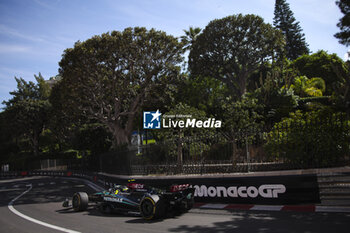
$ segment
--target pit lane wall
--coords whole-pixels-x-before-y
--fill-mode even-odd
[[[136,182],[160,188],[165,188],[175,184],[191,184],[195,191],[195,201],[203,203],[245,204],[264,204],[273,205],[296,204],[315,204],[320,203],[320,197],[319,188],[317,180],[317,174],[280,175],[262,176],[247,176],[243,175],[239,176],[222,176],[218,175],[214,176],[177,176],[137,177],[120,176],[101,173],[84,172],[74,171],[23,171],[19,172],[4,172],[0,174],[0,179],[7,179],[19,177],[36,176],[73,177],[86,179],[106,188],[118,184],[126,184],[130,178],[135,178]]]

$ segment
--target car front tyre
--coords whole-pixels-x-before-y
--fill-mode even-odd
[[[73,195],[72,202],[73,209],[76,211],[83,211],[87,209],[88,205],[89,197],[88,199],[88,194],[84,192],[78,192]]]

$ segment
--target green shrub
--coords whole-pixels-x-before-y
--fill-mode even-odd
[[[334,113],[324,110],[303,113],[300,111],[290,114],[290,117],[285,119],[280,122],[275,124],[271,131],[266,135],[267,142],[264,147],[268,153],[276,159],[283,159],[289,162],[297,164],[303,167],[328,166],[335,164],[349,155],[350,135],[350,121],[346,119],[345,114],[339,113]]]

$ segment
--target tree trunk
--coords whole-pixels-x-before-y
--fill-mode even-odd
[[[248,74],[246,73],[241,74],[238,78],[239,94],[241,98],[246,92],[246,89]]]
[[[130,127],[121,127],[118,123],[114,121],[115,122],[106,122],[109,130],[113,137],[111,149],[114,150],[120,149],[124,147],[127,147],[130,143],[131,136],[132,130],[132,125],[128,124],[130,125],[126,124]],[[133,122],[133,118],[129,118],[128,121],[132,120]]]
[[[36,158],[39,154],[39,137],[40,133],[38,133],[35,129],[33,132],[31,142],[32,140],[32,147],[34,156],[36,156]]]
[[[126,130],[119,127],[114,127],[114,129],[112,133],[113,134],[112,149],[115,149],[113,150],[120,148],[120,147],[129,145],[130,141],[129,139],[130,135],[130,133],[128,132],[126,132]]]

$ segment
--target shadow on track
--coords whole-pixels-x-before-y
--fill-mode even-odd
[[[305,232],[316,233],[323,232],[327,233],[332,232],[349,232],[350,214],[342,213],[322,213],[278,212],[242,211],[238,211],[236,212],[232,212],[232,220],[229,221],[215,222],[210,227],[204,223],[192,226],[184,225],[179,225],[178,227],[169,229],[169,232],[188,232],[195,233],[218,232],[226,233],[231,232],[258,232],[279,233],[283,232],[290,233]]]
[[[93,204],[89,204],[89,206],[87,210],[80,212],[84,215],[88,215],[97,217],[110,218],[121,218],[125,217],[126,218],[135,217],[135,219],[133,219],[125,221],[125,223],[145,223],[149,224],[154,223],[158,223],[163,221],[167,219],[173,219],[177,218],[183,214],[176,212],[178,211],[172,211],[168,212],[166,216],[163,218],[151,220],[146,220],[142,218],[140,213],[138,212],[119,212],[109,213],[109,214],[101,212],[97,207],[97,206]],[[66,207],[68,208],[63,208],[55,211],[58,213],[63,214],[71,214],[80,213],[75,211],[72,207]]]
[[[83,191],[88,192],[92,192],[91,188],[84,184],[84,182],[75,180],[65,179],[51,177],[49,178],[36,178],[28,180],[29,179],[24,180],[18,179],[11,182],[3,183],[0,184],[0,188],[2,188],[0,194],[0,206],[7,206],[10,201],[14,198],[22,193],[28,189],[27,185],[31,184],[33,188],[27,193],[17,200],[16,199],[15,205],[38,204],[59,202],[63,202],[67,197],[71,197],[74,193]],[[15,189],[12,187],[16,187]]]

